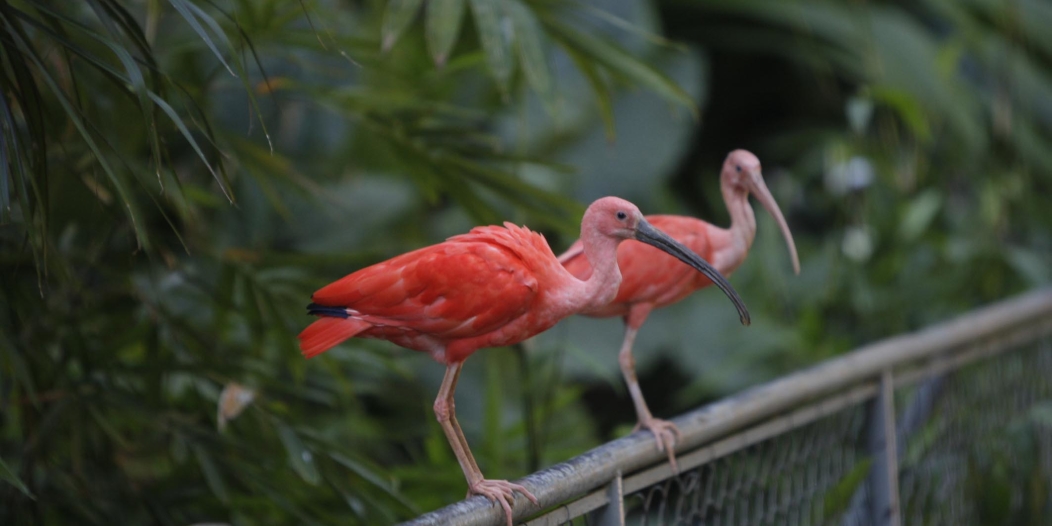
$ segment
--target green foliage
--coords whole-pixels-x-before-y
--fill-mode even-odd
[[[744,265],[734,278],[746,297],[774,297],[782,304],[776,317],[800,338],[771,349],[771,363],[808,363],[858,343],[917,328],[1018,291],[1050,282],[1046,268],[1052,267],[1052,212],[1035,197],[1052,191],[1052,169],[1046,156],[1052,141],[1052,114],[1045,101],[1052,92],[1052,49],[1036,22],[1052,15],[1043,2],[925,1],[907,7],[891,2],[846,3],[817,0],[769,1],[669,0],[662,3],[670,36],[707,48],[715,63],[713,97],[697,147],[706,151],[677,172],[674,184],[700,214],[720,218],[723,209],[713,172],[727,149],[743,146],[759,153],[768,174],[782,172],[770,184],[805,252],[801,277],[784,276],[785,248],[761,217],[758,240],[749,257],[779,265]]]
[[[1050,192],[1051,155],[1052,12],[1041,2],[929,1],[919,4],[700,0],[606,1],[591,7],[564,0],[308,1],[87,0],[83,2],[0,0],[0,519],[3,524],[390,523],[463,498],[462,474],[429,410],[442,370],[421,355],[372,341],[352,341],[316,360],[304,361],[294,346],[310,291],[353,270],[483,224],[509,220],[544,231],[558,250],[575,237],[583,203],[612,192],[634,200],[648,212],[687,213],[725,224],[714,172],[728,149],[745,146],[757,152],[800,246],[803,274],[794,279],[772,222],[762,216],[752,256],[733,278],[754,315],[753,327],[740,330],[724,299],[706,291],[653,316],[639,336],[640,364],[661,348],[688,377],[687,388],[666,395],[677,403],[652,408],[661,416],[873,339],[918,326],[1051,279],[1052,212],[1039,197]],[[468,360],[457,398],[461,422],[486,475],[511,478],[567,458],[607,438],[596,412],[611,407],[619,424],[631,420],[630,404],[611,395],[590,403],[595,384],[617,384],[618,322],[571,321],[530,343],[527,358],[503,348]],[[229,386],[244,385],[256,398],[220,430],[213,416]],[[859,165],[872,169],[869,184],[850,186]]]
[[[462,497],[461,474],[429,412],[433,392],[414,382],[420,357],[366,341],[345,357],[305,362],[294,345],[309,293],[332,277],[478,224],[511,219],[564,235],[573,235],[582,204],[519,176],[532,167],[565,174],[566,168],[549,159],[514,150],[494,130],[501,101],[531,85],[553,108],[557,93],[548,64],[547,38],[532,5],[518,4],[490,22],[512,21],[524,74],[489,83],[475,43],[455,49],[457,5],[447,6],[433,26],[433,48],[453,59],[441,69],[429,64],[420,46],[391,47],[412,19],[414,4],[348,7],[329,2],[234,2],[219,5],[181,0],[134,2],[96,0],[69,5],[32,1],[0,1],[0,76],[2,299],[0,522],[8,523],[188,523],[216,520],[238,523],[386,523]],[[522,474],[523,423],[507,409],[520,406],[513,367],[489,362],[514,378],[490,383],[480,461],[491,474]],[[582,417],[573,387],[546,389],[554,369],[543,365],[533,417],[551,436],[542,461],[549,464],[596,443],[589,433],[554,434]],[[256,398],[222,429],[212,420],[226,388],[244,385]],[[622,61],[645,63],[627,54]]]

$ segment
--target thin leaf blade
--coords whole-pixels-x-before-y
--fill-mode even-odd
[[[213,167],[196,141],[185,124],[175,111],[166,101],[150,91],[149,96],[170,118],[206,166],[210,172],[219,184],[221,190],[228,201],[233,202],[233,197],[229,190],[229,183],[225,181]]]
[[[3,18],[4,25],[13,39],[16,46],[36,67],[40,77],[48,87],[65,112],[101,167],[116,189],[126,207],[128,216],[137,240],[141,247],[149,249],[149,238],[135,202],[124,180],[110,165],[84,121],[81,114],[68,98],[56,79],[50,73],[43,60],[29,43],[23,33],[16,29],[8,18]]]
[[[387,51],[392,48],[395,43],[412,21],[419,10],[423,0],[389,0],[385,11],[381,30],[382,42],[382,50]]]
[[[612,72],[617,74],[653,91],[667,100],[687,107],[696,118],[698,114],[697,105],[691,96],[665,74],[616,45],[586,32],[580,31],[552,17],[545,17],[543,21],[553,36],[566,47],[576,49],[586,57],[599,63]]]
[[[566,48],[567,53],[592,87],[600,117],[603,123],[606,137],[608,141],[614,141],[616,137],[616,129],[613,111],[612,93],[610,87],[601,74],[596,65],[580,52],[572,48]]]
[[[230,495],[225,483],[213,459],[206,449],[200,445],[195,445],[193,449],[207,484],[212,491],[221,502],[226,503],[230,502]]]
[[[217,47],[215,43],[202,26],[195,15],[195,11],[203,14],[197,6],[186,0],[169,0],[178,13],[183,17],[232,76],[236,77],[238,76],[233,70]],[[227,43],[229,45],[225,35],[213,19],[205,14],[202,19],[216,32],[216,36]]]
[[[551,114],[555,115],[554,83],[544,43],[544,35],[536,18],[528,8],[518,0],[509,0],[508,7],[514,30],[516,47],[526,80],[537,93]]]
[[[469,0],[473,12],[481,46],[486,60],[487,67],[497,84],[503,95],[507,95],[510,82],[515,66],[511,50],[511,44],[510,25],[505,23],[508,19],[504,9],[504,0]]]
[[[6,221],[10,210],[10,201],[9,180],[14,180],[15,176],[10,168],[14,163],[8,160],[9,155],[18,156],[18,151],[12,147],[10,155],[6,130],[10,127],[12,128],[12,137],[14,137],[15,130],[12,123],[6,118],[9,114],[6,108],[6,102],[3,97],[0,97],[0,106],[3,106],[3,111],[0,111],[0,221]]]
[[[0,478],[6,481],[30,498],[35,500],[35,497],[21,480],[8,466],[4,460],[0,457]]]
[[[318,485],[321,481],[321,477],[315,464],[313,454],[301,441],[295,431],[283,424],[279,424],[278,429],[279,437],[285,448],[288,455],[289,464],[298,475],[305,481],[312,485]]]
[[[431,0],[427,5],[425,35],[429,50],[436,65],[440,66],[444,65],[452,50],[461,29],[466,4],[464,0]]]

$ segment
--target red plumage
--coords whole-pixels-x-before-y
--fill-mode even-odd
[[[546,290],[538,278],[550,275],[555,258],[542,236],[527,229],[506,223],[504,227],[491,226],[475,228],[468,233],[452,237],[445,242],[413,251],[355,272],[324,287],[312,295],[312,301],[320,306],[345,308],[351,317],[337,324],[323,317],[300,334],[300,345],[305,355],[314,356],[350,337],[386,339],[406,348],[429,352],[443,363],[460,362],[479,348],[516,343],[545,330],[559,320],[530,313]]]
[[[712,284],[710,279],[665,253],[642,243],[627,240],[618,247],[617,260],[623,279],[616,297],[608,304],[582,311],[585,315],[597,317],[620,316],[624,318],[626,331],[619,357],[620,365],[636,409],[640,427],[652,430],[658,439],[658,449],[667,451],[671,465],[675,468],[674,447],[678,431],[670,422],[654,418],[646,404],[636,377],[632,347],[637,333],[653,309],[676,303],[698,290]],[[730,230],[691,217],[664,215],[647,216],[646,220],[708,262],[723,276],[728,276],[743,262],[754,239],[756,223],[754,214],[747,197],[752,193],[774,217],[786,240],[795,272],[800,271],[794,242],[781,212],[763,181],[759,160],[752,153],[737,149],[728,155],[721,172],[721,188],[732,222]],[[583,254],[583,245],[579,241],[558,258],[567,270],[580,279],[588,277],[592,272],[591,265]]]
[[[354,319],[346,319],[334,317],[322,317],[303,330],[299,336],[301,350],[305,357],[310,358],[319,354],[347,339],[352,337],[369,328],[370,324]]]
[[[627,239],[640,239],[672,252],[699,271],[708,273],[736,304],[743,322],[748,323],[748,312],[729,284],[707,263],[690,254],[690,250],[649,225],[634,204],[609,196],[590,205],[582,221],[582,250],[592,262],[587,280],[577,279],[560,264],[541,235],[514,225],[479,227],[438,244],[416,250],[360,270],[327,285],[314,294],[308,312],[322,316],[298,335],[303,355],[313,357],[351,337],[383,339],[410,349],[429,352],[435,359],[448,365],[435,405],[435,414],[464,472],[471,493],[481,494],[501,504],[510,526],[514,490],[537,502],[525,486],[483,478],[453,413],[453,396],[463,360],[480,348],[514,344],[550,328],[561,319],[575,313],[598,309],[613,299],[621,279],[615,262],[618,244]]]

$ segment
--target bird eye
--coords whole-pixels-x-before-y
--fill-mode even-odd
[[[737,173],[741,173],[742,169],[741,169],[740,165],[736,165],[735,168]]]
[[[616,214],[617,219],[622,221],[626,219],[627,218],[627,214],[623,211],[618,211]]]

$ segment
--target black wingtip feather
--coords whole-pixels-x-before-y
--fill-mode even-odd
[[[308,314],[322,316],[343,318],[345,319],[349,317],[345,308],[341,307],[324,306],[314,303],[310,303],[307,307]]]

